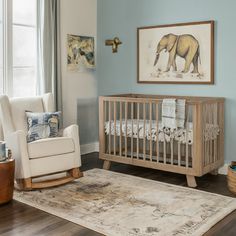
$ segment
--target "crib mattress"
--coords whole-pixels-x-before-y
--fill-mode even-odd
[[[126,136],[126,132],[128,137],[132,137],[133,133],[133,138],[137,138],[141,139],[145,138],[148,140],[157,141],[157,123],[154,119],[153,121],[147,120],[144,123],[144,120],[130,119],[127,120],[127,126],[125,119],[121,120],[116,120],[116,122],[113,120],[105,122],[104,126],[106,135]],[[169,128],[162,126],[162,122],[160,120],[158,123],[158,142],[170,142],[172,139],[183,144],[187,143],[191,145],[193,142],[193,123],[189,122],[185,124],[185,128],[180,128],[173,130]],[[205,141],[212,140],[216,139],[219,134],[219,126],[212,124],[207,124],[204,130],[204,135]]]

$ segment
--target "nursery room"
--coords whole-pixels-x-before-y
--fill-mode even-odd
[[[95,236],[234,236],[236,231],[236,148],[234,136],[236,129],[235,57],[236,51],[235,13],[236,5],[235,0],[177,0],[25,0],[0,0],[0,236],[47,236],[51,235],[68,236],[82,235]]]

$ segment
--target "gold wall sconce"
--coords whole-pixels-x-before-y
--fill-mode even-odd
[[[122,43],[118,37],[113,38],[115,39],[110,39],[105,41],[105,45],[108,46],[112,46],[112,51],[113,53],[117,53],[118,49],[118,46],[122,44]]]

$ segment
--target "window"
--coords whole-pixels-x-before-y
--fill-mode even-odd
[[[3,0],[0,0],[0,94],[2,94],[4,90],[3,87],[4,83],[3,82]]]
[[[6,72],[3,81],[3,92],[7,93],[10,96],[32,96],[36,94],[37,65],[37,26],[36,22],[37,12],[37,0],[0,0],[0,1],[4,1],[8,8],[7,13],[6,19],[7,23],[7,29],[6,33],[3,38],[8,42],[6,46],[6,54],[9,55],[7,59],[5,56],[3,60],[7,62],[6,68]],[[6,88],[4,92],[4,87]]]

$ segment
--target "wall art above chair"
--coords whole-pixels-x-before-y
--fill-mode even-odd
[[[192,84],[214,84],[214,21],[204,21],[202,22],[196,22],[175,24],[143,27],[137,28],[138,56],[137,64],[138,72],[138,83],[169,83]]]
[[[73,71],[82,71],[85,69],[95,69],[95,50],[94,37],[86,36],[81,36],[67,34],[67,64],[68,70]]]

